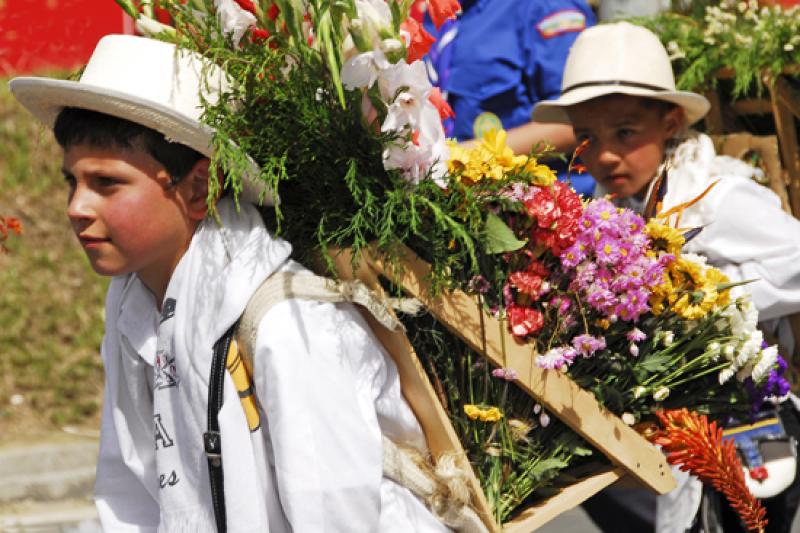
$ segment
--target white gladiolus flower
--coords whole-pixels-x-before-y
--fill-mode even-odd
[[[358,88],[369,88],[374,84],[378,77],[380,71],[389,67],[390,64],[381,50],[375,50],[374,51],[366,52],[359,54],[347,60],[342,67],[341,76],[342,83],[349,91]]]
[[[217,14],[219,18],[223,33],[231,36],[234,46],[238,46],[239,42],[246,31],[255,26],[257,21],[255,16],[251,13],[243,9],[233,0],[215,0],[214,4],[217,10]]]
[[[653,393],[653,399],[656,401],[662,401],[668,397],[670,393],[670,389],[665,386],[661,387]]]
[[[632,413],[628,412],[626,412],[622,414],[621,418],[624,423],[629,426],[630,426],[634,425],[636,421],[635,417]]]
[[[761,357],[755,365],[752,371],[752,378],[755,382],[759,382],[770,370],[776,364],[778,353],[777,346],[773,345],[761,351]]]
[[[674,341],[674,333],[671,331],[666,331],[664,334],[662,341],[663,341],[664,346],[670,346]]]
[[[735,372],[730,366],[720,371],[718,378],[720,385],[724,384],[728,381],[734,376]]]
[[[633,394],[634,398],[637,399],[641,397],[647,392],[647,388],[643,386],[638,386],[634,389]]]

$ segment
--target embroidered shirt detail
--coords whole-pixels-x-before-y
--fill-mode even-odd
[[[549,39],[566,33],[582,31],[586,26],[586,18],[584,14],[577,10],[573,9],[568,9],[556,12],[546,17],[537,24],[536,28],[541,36],[546,39]]]

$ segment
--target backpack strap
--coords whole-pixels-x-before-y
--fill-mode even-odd
[[[222,452],[218,416],[224,400],[224,376],[227,356],[238,324],[237,320],[214,345],[209,384],[207,422],[207,431],[203,434],[204,448],[207,459],[210,481],[213,509],[218,533],[226,533],[226,514],[224,494],[224,480],[221,456]]]
[[[267,278],[251,297],[240,320],[238,331],[239,349],[245,363],[252,371],[258,327],[265,314],[279,302],[289,299],[301,299],[335,303],[350,302],[364,307],[387,329],[394,330],[404,328],[390,309],[390,302],[380,298],[359,280],[340,282],[308,273],[276,272]],[[466,480],[450,456],[441,458],[435,468],[417,451],[399,446],[383,435],[383,475],[409,490],[418,498],[423,501],[436,518],[449,527],[461,533],[488,533],[488,529],[469,504],[470,496]]]
[[[389,303],[375,295],[368,287],[358,280],[338,282],[332,279],[308,273],[298,273],[281,271],[271,275],[262,283],[252,296],[241,318],[237,336],[240,342],[240,349],[247,364],[252,368],[252,355],[256,340],[258,328],[262,318],[275,305],[287,299],[299,299],[335,303],[349,302],[357,304],[368,310],[376,320],[389,330],[403,329],[403,325],[390,310]]]

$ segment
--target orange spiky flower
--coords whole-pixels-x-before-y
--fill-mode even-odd
[[[579,145],[574,151],[569,162],[567,170],[567,182],[569,183],[573,172],[578,172],[576,173],[581,174],[586,171],[586,167],[584,165],[576,163],[576,161],[580,156],[588,147],[591,139],[587,138],[579,144]]]
[[[767,523],[766,511],[746,487],[741,463],[737,455],[733,441],[723,441],[723,429],[717,426],[716,422],[709,423],[706,416],[691,412],[684,408],[679,410],[668,410],[655,412],[664,429],[647,436],[650,441],[661,446],[670,464],[679,466],[681,470],[692,474],[724,495],[734,510],[738,513],[748,530],[763,533]]]
[[[13,217],[5,217],[0,214],[0,252],[5,252],[7,250],[4,244],[8,237],[10,232],[12,232],[18,235],[22,233],[22,225],[20,221]]]

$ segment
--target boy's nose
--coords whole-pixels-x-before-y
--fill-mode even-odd
[[[615,165],[619,163],[621,159],[620,155],[608,145],[602,145],[597,147],[598,153],[598,162],[602,165],[607,166],[611,166]]]
[[[95,212],[92,207],[91,194],[84,188],[78,185],[69,195],[67,209],[67,216],[73,223],[85,220],[90,220]]]

